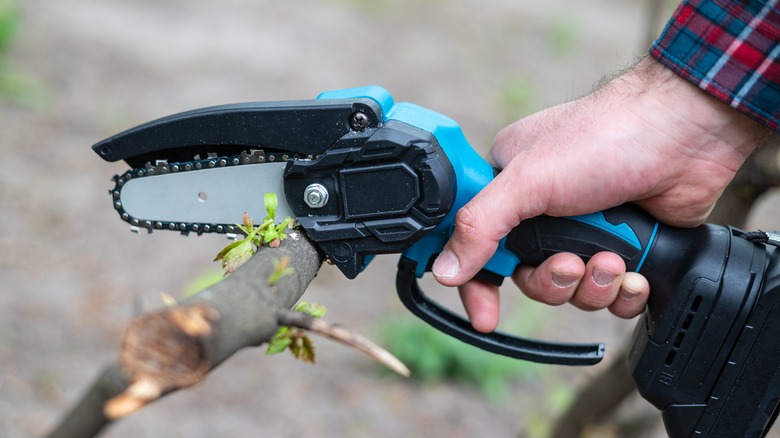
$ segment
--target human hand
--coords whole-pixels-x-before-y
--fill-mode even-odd
[[[765,128],[707,94],[648,57],[631,70],[588,96],[535,114],[510,125],[497,135],[487,159],[503,171],[493,181],[458,212],[452,236],[433,266],[434,277],[445,286],[459,286],[462,300],[474,328],[482,333],[494,330],[498,322],[498,287],[472,279],[496,250],[499,241],[523,220],[540,215],[563,216],[585,214],[633,201],[668,225],[687,227],[702,223],[744,160],[768,133]],[[520,266],[513,275],[513,281],[531,298],[553,305],[569,302],[585,310],[607,308],[617,316],[631,318],[642,312],[649,292],[647,281],[639,274],[627,272],[621,257],[611,253],[597,253],[586,265],[574,254],[560,253],[535,268]]]

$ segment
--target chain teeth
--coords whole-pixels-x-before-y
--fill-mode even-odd
[[[126,182],[133,179],[173,173],[189,172],[218,167],[227,167],[270,162],[289,161],[291,157],[285,153],[269,152],[259,149],[251,149],[247,151],[242,151],[240,155],[228,156],[219,156],[215,154],[210,154],[205,158],[196,157],[191,161],[169,163],[167,160],[156,160],[153,165],[151,161],[142,167],[128,170],[123,175],[115,175],[112,179],[115,185],[109,192],[115,209],[122,220],[130,224],[132,232],[137,233],[143,228],[150,233],[155,230],[162,230],[179,231],[182,235],[187,235],[192,232],[198,235],[209,233],[232,235],[243,233],[241,229],[234,224],[219,224],[174,222],[151,218],[134,218],[126,212],[121,202],[121,190]],[[299,159],[297,155],[291,159]],[[310,155],[307,159],[313,159]]]

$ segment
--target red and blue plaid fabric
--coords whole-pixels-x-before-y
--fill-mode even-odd
[[[711,94],[776,131],[780,131],[780,13],[777,0],[686,0],[679,5],[663,32],[650,48],[650,54],[665,65]]]

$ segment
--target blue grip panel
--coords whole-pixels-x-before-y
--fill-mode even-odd
[[[589,214],[577,216],[570,216],[569,219],[583,223],[584,223],[609,233],[617,237],[636,248],[637,250],[641,250],[642,246],[638,236],[632,228],[627,223],[613,224],[607,221],[603,212],[598,212]]]
[[[416,277],[422,277],[432,258],[440,252],[451,234],[457,211],[487,185],[494,178],[494,171],[491,165],[485,160],[470,146],[458,124],[450,118],[438,113],[411,103],[396,103],[387,90],[376,85],[356,88],[325,92],[319,95],[316,99],[344,99],[367,98],[374,100],[382,108],[383,122],[391,120],[399,121],[432,133],[439,143],[453,166],[457,179],[456,197],[452,210],[438,226],[404,253],[404,257],[417,262]],[[518,257],[504,248],[503,242],[496,253],[484,267],[489,270],[504,277],[510,276],[520,261]]]

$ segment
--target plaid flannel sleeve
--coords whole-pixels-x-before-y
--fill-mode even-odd
[[[678,7],[662,33],[650,48],[650,54],[660,62],[716,97],[776,131],[780,131],[780,11],[777,0],[685,0]]]

